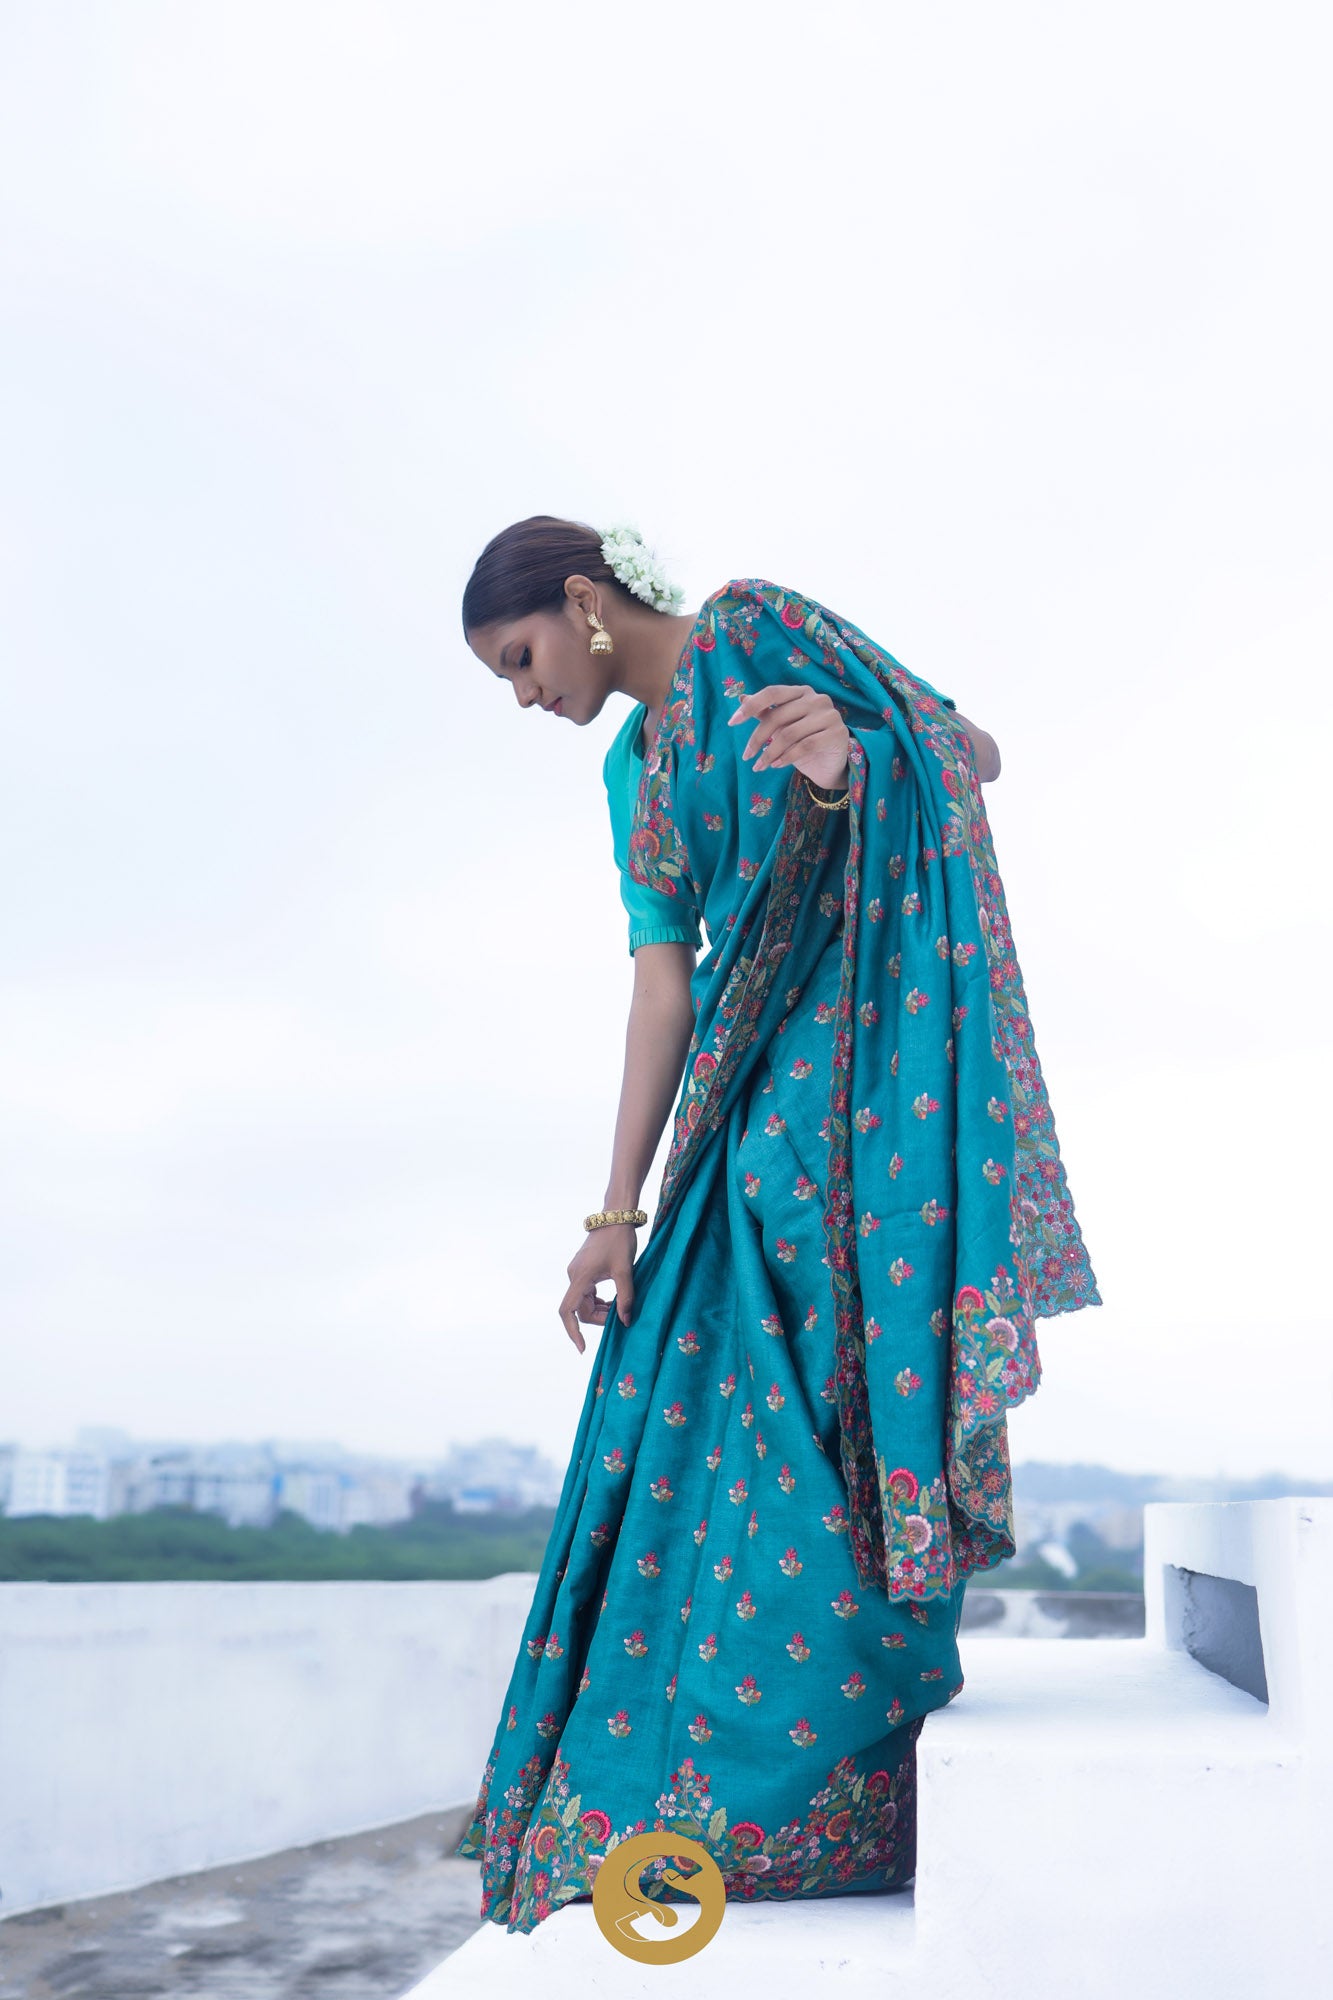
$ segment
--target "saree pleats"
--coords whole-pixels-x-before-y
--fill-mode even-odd
[[[696,1024],[652,1233],[635,1267],[636,1310],[629,1328],[609,1313],[519,1654],[462,1852],[482,1856],[483,1915],[522,1931],[590,1888],[609,1848],[638,1831],[677,1831],[708,1846],[733,1897],[784,1897],[885,1889],[910,1880],[915,1861],[915,1738],[925,1716],[962,1688],[956,1636],[966,1575],[1014,1552],[1005,1413],[1040,1380],[1033,1319],[1098,1301],[1058,1154],[967,737],[938,696],[835,614],[767,583],[735,582],[706,601],[677,673],[643,777],[631,844],[633,872],[702,908],[712,946],[694,973]],[[797,677],[831,693],[852,729],[850,809],[827,813],[788,769],[753,772],[727,719],[743,693]]]

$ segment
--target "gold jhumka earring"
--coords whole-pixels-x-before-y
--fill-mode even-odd
[[[611,654],[615,648],[611,635],[595,612],[589,612],[585,614],[589,625],[595,628],[589,644],[589,650],[592,655],[602,656]]]

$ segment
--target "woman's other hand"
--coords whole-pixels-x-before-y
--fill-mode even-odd
[[[772,767],[790,766],[825,791],[844,788],[849,774],[848,753],[850,734],[840,712],[831,697],[804,684],[777,684],[758,689],[741,699],[729,721],[731,727],[750,720],[756,724],[742,754],[747,759],[758,750],[753,767],[755,772]]]
[[[571,1339],[581,1354],[586,1345],[578,1323],[603,1325],[611,1308],[611,1301],[597,1297],[596,1284],[605,1278],[615,1284],[615,1308],[624,1325],[629,1323],[633,1304],[632,1270],[637,1242],[634,1224],[605,1224],[589,1232],[584,1243],[567,1268],[570,1284],[558,1311]]]

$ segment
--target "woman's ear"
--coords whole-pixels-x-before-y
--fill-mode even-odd
[[[585,617],[590,613],[601,617],[599,593],[596,586],[585,576],[576,573],[566,578],[564,587],[566,599],[580,616]]]

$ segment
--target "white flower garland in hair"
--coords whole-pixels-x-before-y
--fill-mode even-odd
[[[644,542],[641,533],[631,525],[622,523],[608,530],[602,539],[603,556],[617,579],[631,592],[654,609],[677,614],[684,603],[684,590],[678,585],[668,582],[663,566]]]

